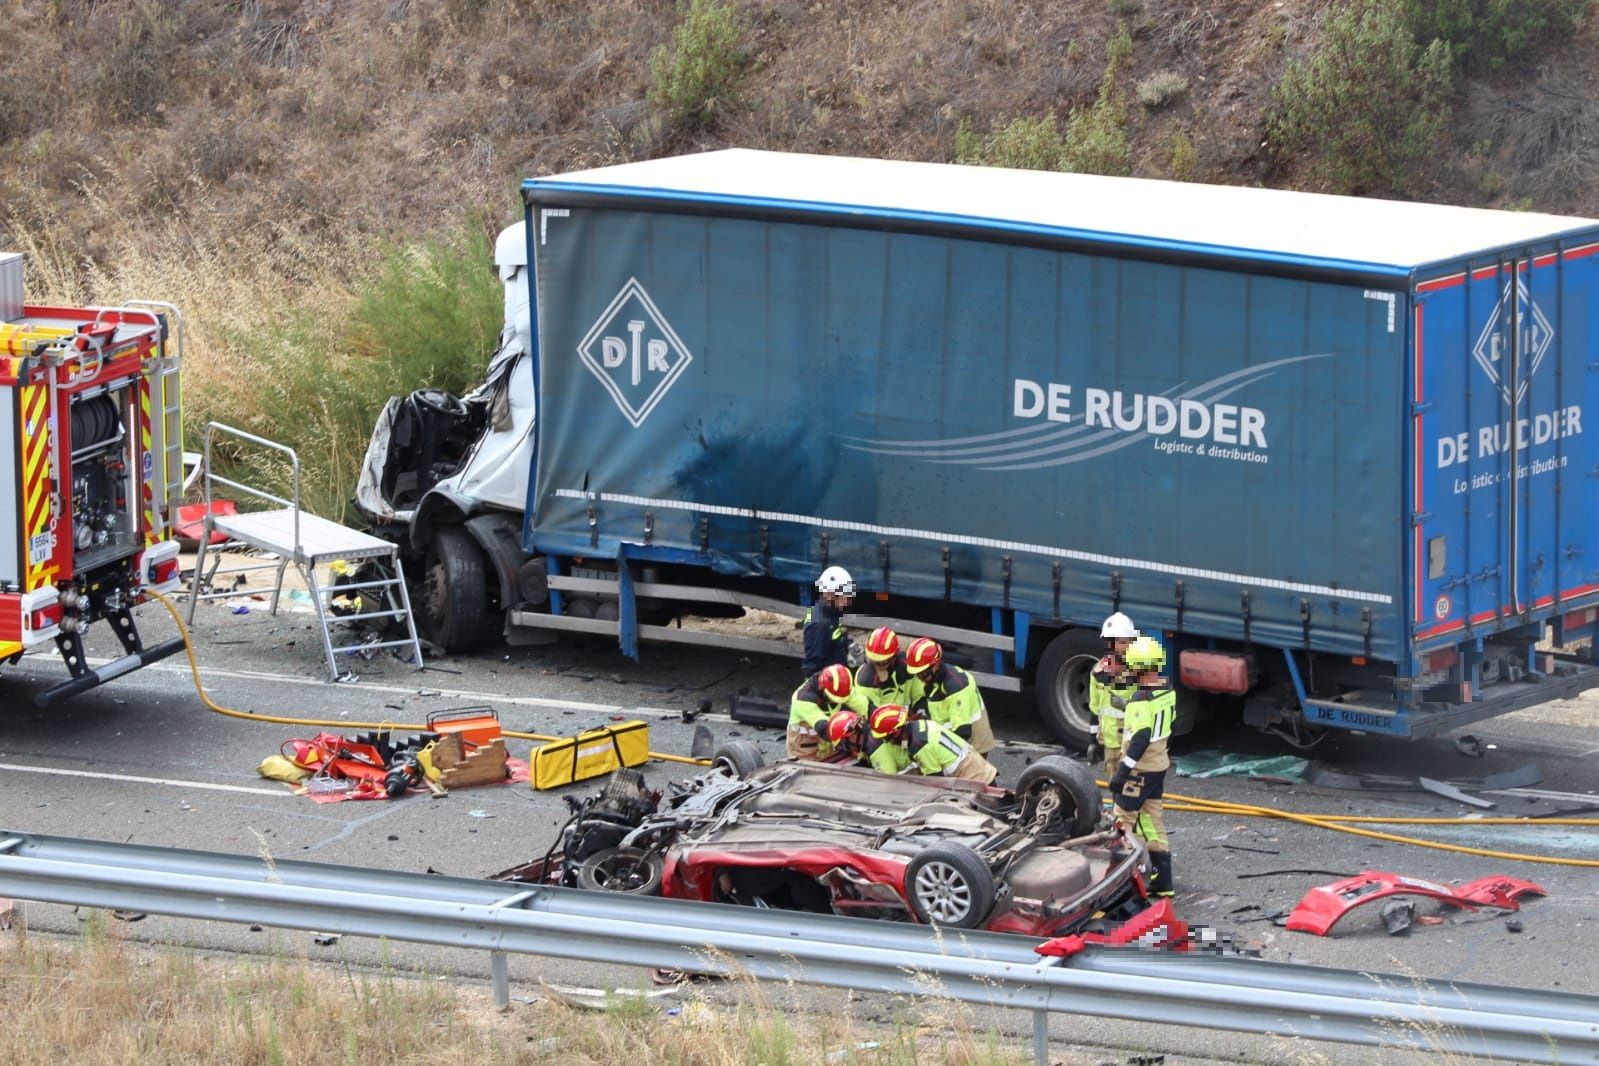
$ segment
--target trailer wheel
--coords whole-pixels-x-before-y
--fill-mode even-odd
[[[1070,748],[1081,752],[1093,741],[1097,732],[1096,718],[1089,710],[1089,686],[1092,669],[1103,654],[1102,641],[1093,631],[1086,629],[1070,629],[1061,633],[1046,647],[1036,671],[1035,690],[1037,704],[1046,724]]]
[[[421,628],[430,641],[449,653],[468,652],[483,648],[496,636],[499,624],[498,617],[490,612],[488,578],[482,551],[469,532],[459,526],[445,525],[435,529],[428,553],[419,607]]]

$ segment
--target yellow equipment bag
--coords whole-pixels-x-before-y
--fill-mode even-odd
[[[263,777],[297,785],[312,775],[312,771],[296,764],[282,755],[272,755],[263,760],[258,767],[258,774]]]
[[[530,780],[532,787],[538,790],[551,789],[610,773],[620,768],[639,766],[648,761],[649,751],[648,725],[643,721],[628,721],[550,742],[531,752]]]

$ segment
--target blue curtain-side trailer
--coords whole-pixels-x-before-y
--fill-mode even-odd
[[[515,624],[615,635],[630,655],[642,640],[693,641],[772,651],[754,638],[711,637],[669,624],[681,612],[795,604],[825,564],[848,566],[864,590],[852,621],[941,638],[992,687],[1033,689],[1042,715],[1069,744],[1087,740],[1086,682],[1103,616],[1120,609],[1168,644],[1186,720],[1221,711],[1301,742],[1328,728],[1418,737],[1599,684],[1590,651],[1599,601],[1594,415],[1599,371],[1599,221],[1169,182],[730,150],[534,179],[524,185],[538,419],[522,547],[547,566],[548,597],[511,612]]]

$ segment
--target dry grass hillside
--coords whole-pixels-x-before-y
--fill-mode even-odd
[[[741,24],[742,76],[704,124],[683,129],[650,103],[650,50],[669,43],[680,10],[660,0],[5,0],[0,5],[13,72],[0,87],[0,189],[11,229],[53,215],[74,225],[84,256],[106,257],[122,225],[175,216],[248,227],[265,224],[298,234],[341,229],[430,228],[465,206],[496,219],[511,217],[515,182],[531,174],[725,144],[935,160],[951,160],[960,123],[982,130],[1017,117],[1066,116],[1094,101],[1118,24],[1131,34],[1131,56],[1121,78],[1134,174],[1166,175],[1173,138],[1185,136],[1196,149],[1181,177],[1227,183],[1300,184],[1295,165],[1264,152],[1271,90],[1287,62],[1316,44],[1324,4],[1306,0],[1112,0],[1077,4],[968,0],[728,2]],[[1555,33],[1513,64],[1460,82],[1454,128],[1412,193],[1457,202],[1505,204],[1530,196],[1542,207],[1599,213],[1596,34],[1587,24],[1575,33]],[[1148,81],[1163,77],[1169,95],[1140,103]]]
[[[0,0],[11,73],[0,84],[0,246],[28,251],[31,298],[111,301],[134,295],[174,299],[190,313],[193,419],[222,414],[266,430],[303,433],[276,423],[308,401],[297,385],[278,397],[278,414],[258,408],[263,378],[314,356],[384,360],[384,279],[448,289],[456,265],[482,256],[482,238],[517,216],[516,183],[528,175],[725,145],[1113,172],[1223,183],[1254,183],[1599,215],[1599,35],[1586,0],[1110,0],[1071,4],[1016,0],[540,0]],[[492,276],[467,281],[485,320],[439,325],[466,334],[440,366],[478,363],[494,335]],[[410,364],[347,387],[361,422],[382,389],[439,377],[432,364]],[[325,462],[349,466],[352,441],[328,439]],[[349,317],[366,300],[365,324]]]

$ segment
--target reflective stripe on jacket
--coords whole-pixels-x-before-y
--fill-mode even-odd
[[[904,655],[901,651],[890,664],[888,675],[882,682],[878,682],[873,663],[869,661],[861,666],[855,673],[855,686],[862,694],[869,708],[874,708],[887,704],[895,704],[909,708],[914,704],[917,690],[917,681],[906,669]]]
[[[1132,760],[1134,770],[1146,772],[1167,770],[1171,766],[1167,748],[1174,724],[1176,709],[1176,694],[1168,685],[1157,688],[1141,689],[1127,705],[1124,722],[1123,763]]]
[[[922,680],[926,676],[913,678],[916,694],[912,706],[927,717],[953,730],[976,722],[984,714],[984,706],[978,686],[968,671],[948,664],[940,664],[935,676]]]

